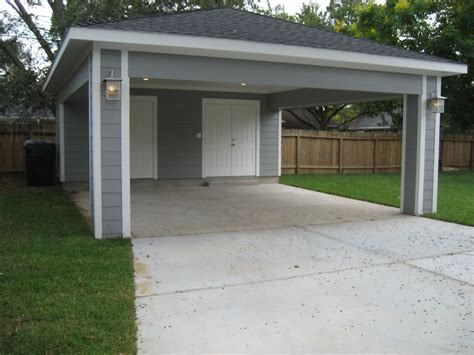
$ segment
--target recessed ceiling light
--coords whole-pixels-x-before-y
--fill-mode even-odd
[[[144,81],[148,81],[150,79],[146,77],[143,78]]]
[[[244,83],[241,83],[241,86],[246,86],[248,84]]]

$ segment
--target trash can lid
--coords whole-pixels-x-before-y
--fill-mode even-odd
[[[26,140],[24,143],[25,146],[30,145],[53,145],[55,144],[50,142],[39,140]]]

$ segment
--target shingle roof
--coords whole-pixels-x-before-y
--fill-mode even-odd
[[[361,39],[319,28],[304,25],[246,11],[223,7],[214,8],[183,12],[171,14],[161,14],[117,20],[84,22],[73,25],[73,27],[85,27],[99,29],[107,29],[197,36],[199,36],[291,45],[362,53],[425,60],[435,62],[454,62],[450,60],[426,54],[415,52],[365,39]]]

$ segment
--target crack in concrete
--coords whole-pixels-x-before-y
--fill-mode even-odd
[[[245,286],[254,285],[287,280],[331,274],[342,272],[349,271],[364,269],[377,266],[390,265],[397,264],[398,262],[391,261],[391,262],[376,263],[374,264],[363,266],[357,266],[330,271],[318,272],[296,275],[278,278],[240,283],[232,284],[225,284],[217,286],[213,286],[191,289],[181,290],[168,292],[158,293],[147,295],[136,296],[136,298],[143,298],[176,294],[188,293],[192,292],[210,290],[223,289],[227,288]]]
[[[306,226],[301,226],[300,228],[307,231],[315,233],[332,240],[337,241],[342,243],[359,249],[375,255],[381,257],[385,257],[393,260],[391,264],[398,263],[406,265],[410,267],[422,270],[433,274],[439,276],[447,278],[461,283],[470,286],[474,286],[474,285],[466,281],[444,274],[415,265],[409,263],[413,261],[434,259],[445,256],[464,255],[471,255],[465,253],[471,253],[471,250],[458,252],[453,252],[441,254],[436,254],[432,256],[426,256],[418,258],[399,259],[395,258],[391,255],[389,255],[367,248],[360,246],[356,244],[341,240],[327,235],[318,231],[311,230],[305,227]]]

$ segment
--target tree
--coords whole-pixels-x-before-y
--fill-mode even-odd
[[[19,110],[21,115],[26,117],[34,112],[50,110],[54,112],[55,107],[52,97],[41,92],[42,84],[53,61],[58,48],[67,28],[75,22],[102,19],[113,19],[157,13],[168,13],[185,10],[225,5],[240,8],[256,8],[258,0],[86,0],[5,0],[14,12],[14,17],[5,11],[2,14],[3,18],[0,24],[0,32],[8,37],[8,41],[0,38],[0,71],[2,75],[0,79],[0,93],[2,97],[0,104],[0,111]],[[39,6],[49,6],[52,12],[51,24],[50,28],[43,28],[40,24],[39,17],[34,15],[34,10]],[[36,59],[25,44],[32,41],[36,42],[43,55]]]
[[[400,103],[396,100],[377,102],[362,104],[345,104],[333,105],[315,106],[294,110],[288,110],[286,111],[301,123],[312,129],[319,130],[328,130],[330,125],[332,129],[343,130],[347,129],[350,123],[362,117],[379,117],[385,121],[385,113],[390,112],[392,116],[394,129],[398,130],[402,120],[400,107]]]
[[[446,105],[446,111],[443,117],[443,126],[447,131],[466,132],[474,130],[474,20],[474,1],[470,0],[387,0],[385,4],[378,4],[371,0],[331,0],[325,11],[320,10],[318,6],[310,3],[302,6],[300,13],[295,16],[296,20],[307,25],[320,26],[335,31],[361,38],[368,38],[379,42],[402,47],[411,50],[439,56],[468,64],[468,74],[443,79],[442,93],[448,98]],[[400,110],[401,102],[388,101],[380,105],[380,109],[387,112],[391,112],[395,119],[396,126],[401,127],[401,118],[397,114]],[[359,110],[364,111],[363,103]],[[329,115],[332,110],[325,110]]]

